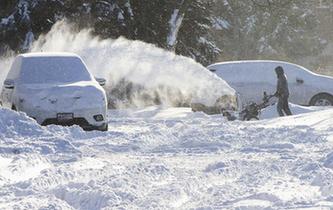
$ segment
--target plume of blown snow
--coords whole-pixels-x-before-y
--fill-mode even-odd
[[[2,88],[2,86],[5,79],[12,63],[14,59],[13,54],[13,52],[7,52],[6,54],[1,57],[0,58],[0,91]]]
[[[107,80],[106,91],[109,97],[109,101],[114,102],[113,106],[118,107],[126,101],[129,104],[138,107],[152,103],[159,103],[171,105],[177,105],[188,102],[194,99],[198,102],[213,105],[216,101],[216,99],[224,95],[230,95],[234,94],[234,90],[224,81],[190,58],[179,56],[150,44],[139,41],[131,41],[124,38],[112,39],[103,39],[92,35],[91,30],[87,29],[79,31],[75,31],[72,26],[64,21],[60,21],[54,25],[50,31],[45,35],[41,36],[33,43],[31,52],[72,52],[81,56],[92,73],[97,77],[102,77]]]

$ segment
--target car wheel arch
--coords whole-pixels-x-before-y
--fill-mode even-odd
[[[324,97],[326,98],[330,98],[330,100],[332,103],[333,106],[333,95],[329,93],[325,92],[321,92],[316,94],[310,99],[310,100],[308,104],[311,106],[313,106],[315,103],[316,99]]]
[[[11,107],[12,110],[17,111],[17,109],[15,105],[13,104]]]

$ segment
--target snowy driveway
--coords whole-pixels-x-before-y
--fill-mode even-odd
[[[219,116],[209,116],[199,113],[193,113],[187,108],[165,108],[151,107],[146,109],[109,112],[109,132],[84,132],[78,127],[65,128],[57,126],[41,127],[23,114],[18,114],[9,110],[0,109],[0,193],[0,209],[188,209],[307,209],[314,206],[320,209],[333,209],[333,109],[289,117],[255,122],[227,122]]]

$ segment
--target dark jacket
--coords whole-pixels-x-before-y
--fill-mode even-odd
[[[278,74],[277,88],[276,92],[276,96],[281,97],[289,97],[289,92],[287,79],[285,74],[283,72],[282,74]]]

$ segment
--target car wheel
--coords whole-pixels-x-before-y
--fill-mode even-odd
[[[256,121],[260,119],[258,117],[250,116],[248,117],[247,117],[243,120],[246,121]]]
[[[102,131],[108,131],[108,124],[107,123],[99,130]]]
[[[321,94],[316,95],[311,99],[310,104],[310,106],[333,106],[333,96],[329,94],[323,93]]]
[[[17,111],[16,107],[14,106],[16,105],[12,105],[11,109],[15,111]]]
[[[107,124],[104,131],[108,131],[108,124]]]

